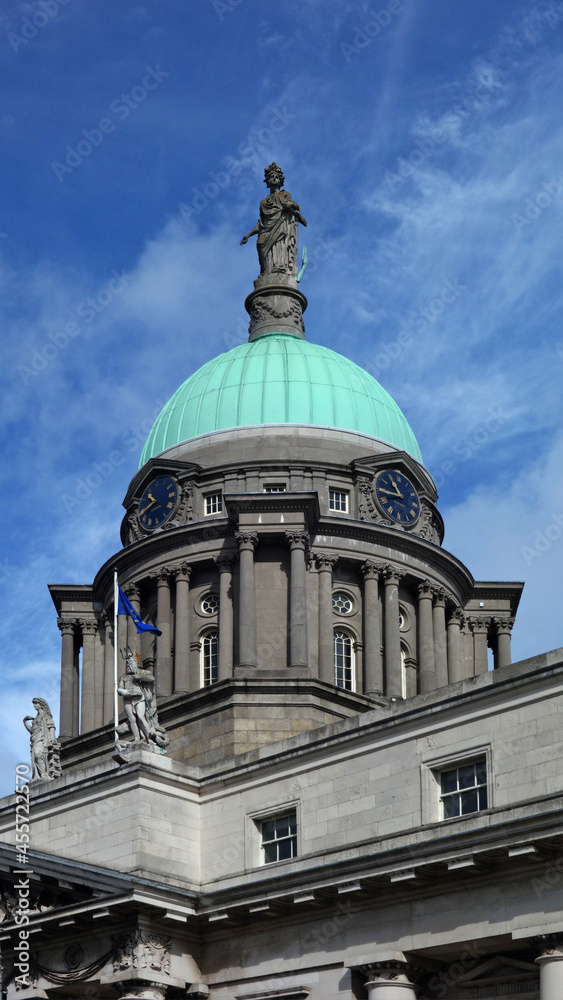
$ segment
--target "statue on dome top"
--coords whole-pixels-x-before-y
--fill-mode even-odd
[[[264,180],[269,188],[270,194],[261,201],[259,220],[253,229],[241,239],[241,245],[245,245],[251,236],[257,235],[257,249],[259,258],[261,275],[275,274],[283,274],[295,277],[297,269],[297,227],[299,222],[306,227],[307,223],[300,212],[300,207],[292,198],[289,192],[281,188],[285,180],[283,172],[276,162],[272,162],[264,171]]]

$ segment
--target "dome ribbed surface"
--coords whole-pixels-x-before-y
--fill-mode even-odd
[[[402,412],[392,398],[373,377],[350,360],[327,348],[313,344],[291,334],[270,333],[219,356],[208,362],[185,381],[166,404],[156,420],[143,450],[140,465],[169,448],[189,439],[211,432],[251,425],[289,423],[322,426],[360,432],[379,439],[421,460],[420,450],[413,433]]]

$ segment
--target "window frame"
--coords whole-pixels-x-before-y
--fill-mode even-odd
[[[338,586],[338,583],[333,589],[331,601],[333,614],[339,617],[336,619],[339,621],[343,618],[348,618],[354,615],[357,610],[357,603],[353,596],[346,588]],[[334,600],[339,596],[341,596],[350,602],[350,610],[343,611],[334,607]]]
[[[286,865],[299,861],[302,855],[302,835],[301,802],[297,799],[250,811],[245,817],[245,869],[276,869],[281,865]],[[262,822],[283,817],[293,812],[296,816],[296,857],[265,863],[263,859],[262,836]]]
[[[345,626],[343,627],[339,625],[333,625],[333,658],[334,686],[344,691],[348,691],[352,693],[356,692],[356,670],[357,660],[356,651],[357,639],[353,631],[349,628]],[[336,660],[336,632],[340,633],[350,640],[351,647],[350,652],[351,659],[350,666],[350,673],[351,687],[337,684],[337,672],[338,666]]]
[[[287,487],[286,483],[278,483],[270,483],[264,484],[262,492],[268,494],[287,493]]]
[[[348,514],[350,511],[350,491],[340,487],[332,486],[329,490],[328,504],[329,512],[336,514]],[[345,508],[333,506],[334,496],[336,493],[340,498],[344,498]],[[339,500],[338,503],[343,502]]]
[[[201,688],[206,688],[211,687],[218,682],[219,634],[218,626],[215,624],[204,630],[200,635],[200,676]],[[205,683],[206,669],[205,659],[206,653],[205,646],[206,640],[212,637],[216,637],[216,667],[211,666],[211,671],[216,670],[216,680],[210,679],[209,683]]]
[[[440,793],[441,815],[442,820],[463,818],[485,811],[489,808],[488,803],[488,796],[489,788],[487,779],[486,758],[480,757],[473,760],[442,769],[438,775],[440,782]],[[463,813],[463,795],[472,791],[477,792],[477,808]],[[464,768],[472,768],[474,783],[463,788],[460,784],[460,771]],[[456,787],[449,791],[443,791],[443,780],[445,775],[456,774]],[[456,801],[459,811],[446,816],[446,803]],[[478,783],[476,768],[480,764],[484,765],[484,781]],[[481,797],[479,793],[481,789],[484,789],[487,804],[481,807],[479,803]]]
[[[207,493],[203,495],[204,507],[204,516],[207,517],[221,515],[223,514],[223,495],[222,491],[217,492]],[[208,504],[211,503],[212,505],[214,500],[219,502],[216,510],[208,510]]]
[[[422,814],[422,824],[434,823],[445,824],[475,820],[494,807],[493,757],[491,744],[482,744],[445,755],[437,756],[425,755],[421,764]],[[443,803],[441,789],[441,776],[443,772],[481,761],[485,761],[486,773],[487,807],[467,814],[448,817],[443,816]]]

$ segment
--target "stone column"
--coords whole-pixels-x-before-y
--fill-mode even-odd
[[[127,644],[134,653],[140,653],[141,649],[141,636],[137,631],[134,623],[128,615],[126,618],[127,626]],[[141,615],[140,592],[136,583],[130,583],[125,588],[125,592],[137,614]]]
[[[389,697],[401,699],[403,695],[399,617],[399,604],[398,587],[400,579],[400,575],[394,566],[386,565],[383,572],[385,589],[384,600],[384,651],[385,673],[385,694]]]
[[[57,623],[62,635],[61,674],[61,682],[59,739],[64,740],[77,735],[79,731],[77,714],[75,710],[76,704],[76,694],[78,687],[78,674],[75,661],[75,619],[58,618]]]
[[[512,619],[506,618],[497,618],[493,620],[496,633],[495,668],[498,668],[510,665],[511,661],[511,631],[514,623]]]
[[[445,610],[446,596],[444,590],[440,589],[434,594],[433,619],[434,649],[435,663],[435,679],[436,687],[447,685],[448,681],[447,654],[447,645],[445,615]]]
[[[114,652],[113,619],[111,614],[104,613],[102,620],[104,628],[104,668],[103,691],[103,724],[113,721],[114,715]]]
[[[80,730],[81,734],[88,732],[96,728],[99,711],[103,697],[103,691],[96,691],[95,658],[95,652],[94,645],[97,632],[97,622],[90,619],[81,619],[78,623],[82,633],[82,645],[83,649],[82,662],[81,709],[81,723]]]
[[[225,553],[216,558],[216,563],[219,568],[220,575],[219,612],[219,650],[218,681],[233,677],[233,644],[234,632],[233,627],[234,623],[232,585],[232,571],[234,559],[234,553]]]
[[[460,632],[463,616],[460,607],[453,609],[448,619],[447,626],[447,649],[448,671],[448,679],[449,683],[454,683],[460,680],[465,676],[463,667],[465,662],[462,653],[461,635]]]
[[[364,580],[363,607],[363,632],[364,694],[381,695],[383,691],[383,672],[381,656],[381,644],[379,602],[379,586],[380,566],[373,562],[367,561],[362,564],[361,570]]]
[[[156,575],[157,587],[157,626],[161,631],[161,635],[157,636],[156,651],[156,694],[160,697],[172,694],[171,625],[170,571],[167,567],[162,567]]]
[[[554,942],[543,948],[542,952],[535,961],[540,966],[540,1000],[560,1000],[563,996],[563,942]]]
[[[173,688],[174,692],[187,692],[194,689],[190,687],[189,669],[190,653],[189,618],[190,607],[189,602],[189,584],[191,572],[191,568],[186,562],[174,568],[174,575],[176,580],[175,595],[175,620],[174,657],[174,681]]]
[[[332,573],[338,557],[322,553],[315,555],[319,578],[319,608],[318,617],[319,625],[318,648],[318,675],[321,680],[334,685],[335,681],[333,623],[332,598]]]
[[[287,531],[286,536],[291,552],[290,583],[290,643],[290,667],[308,667],[307,604],[307,594],[306,577],[307,573],[306,560],[306,555],[310,541],[308,533],[299,531],[295,532]]]
[[[376,963],[369,968],[369,980],[365,985],[370,1000],[416,1000],[417,992],[413,979],[411,968],[406,961],[391,960],[387,962]]]
[[[256,532],[240,531],[235,536],[239,547],[240,569],[239,598],[239,666],[250,667],[257,667],[256,601],[255,597],[254,549],[258,543],[258,536]]]
[[[418,614],[417,618],[418,632],[419,691],[423,693],[435,689],[436,685],[435,676],[435,665],[432,604],[433,592],[429,581],[425,580],[417,587],[418,597]]]
[[[474,651],[474,674],[476,675],[487,673],[488,669],[487,638],[490,619],[481,617],[470,619],[469,624],[473,633]]]

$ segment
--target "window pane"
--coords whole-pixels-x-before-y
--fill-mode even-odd
[[[443,794],[457,790],[457,769],[446,771],[441,773],[441,790]]]
[[[292,840],[288,838],[288,839],[283,840],[278,843],[279,853],[279,860],[285,860],[290,858],[293,856],[292,847]]]
[[[475,764],[469,764],[458,768],[459,780],[459,788],[468,788],[475,785]]]
[[[453,795],[443,800],[444,812],[444,818],[448,818],[460,815],[459,814],[459,796]]]
[[[461,793],[461,812],[463,816],[469,813],[476,812],[478,807],[477,800],[477,790],[472,790]]]
[[[264,845],[264,857],[265,863],[272,863],[278,860],[277,851],[277,845],[274,841],[274,843]]]
[[[276,822],[276,834],[277,838],[281,838],[289,836],[289,816],[283,816],[285,817],[278,818]]]
[[[295,835],[297,831],[297,827],[296,816],[297,815],[293,814],[289,817],[289,823],[290,833],[294,835]]]
[[[488,807],[487,787],[484,786],[479,789],[478,798],[479,796],[479,809],[487,809]]]
[[[262,835],[263,841],[269,841],[274,839],[275,833],[275,822],[276,821],[272,820],[262,822]]]
[[[476,774],[476,780],[477,784],[486,784],[486,761],[485,760],[476,762],[475,766]]]

